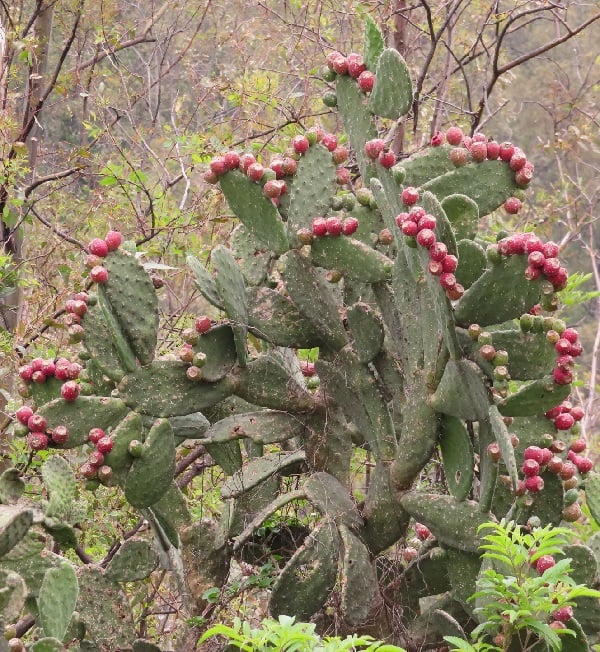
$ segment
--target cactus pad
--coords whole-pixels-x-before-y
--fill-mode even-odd
[[[253,182],[245,175],[237,171],[232,171],[220,177],[220,185],[231,209],[257,240],[263,243],[276,254],[283,254],[288,248],[288,242],[285,231],[284,225],[273,202],[264,195],[261,186]]]
[[[339,537],[335,523],[326,519],[319,523],[292,557],[279,576],[272,590],[269,605],[270,612],[275,618],[282,614],[295,616],[300,620],[306,620],[322,607],[334,586],[337,575],[339,548]]]
[[[441,421],[440,436],[440,447],[446,480],[451,493],[459,501],[465,500],[468,496],[471,489],[473,478],[473,446],[468,432],[462,421],[454,417],[444,416]]]
[[[55,638],[62,642],[65,635],[75,608],[79,591],[77,576],[74,567],[70,562],[65,561],[58,567],[48,569],[43,580],[38,597],[38,608],[40,623],[46,636]]]
[[[152,544],[144,539],[134,538],[126,539],[113,557],[106,568],[105,577],[110,580],[120,582],[132,582],[138,580],[145,579],[155,570],[158,565],[158,556]]]
[[[376,72],[376,81],[370,97],[368,105],[371,112],[378,116],[395,120],[407,113],[412,105],[413,97],[412,81],[406,63],[401,55],[396,50],[389,48],[384,50],[379,57]]]
[[[134,459],[126,477],[124,491],[128,502],[135,507],[147,507],[157,502],[167,491],[173,478],[175,467],[175,447],[172,429],[167,419],[158,419],[151,428],[144,441],[142,456]]]

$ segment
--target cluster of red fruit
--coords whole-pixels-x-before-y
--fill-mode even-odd
[[[396,162],[396,157],[393,151],[386,147],[385,142],[380,138],[370,140],[365,143],[365,152],[369,159],[373,161],[378,161],[381,166],[387,169],[392,168]]]
[[[499,254],[504,256],[519,255],[527,255],[528,265],[525,271],[525,277],[529,280],[535,280],[543,277],[550,282],[555,292],[566,288],[568,278],[568,270],[562,266],[558,258],[559,248],[557,244],[551,241],[544,242],[537,236],[532,233],[517,233],[502,239],[495,246]]]
[[[106,434],[103,429],[96,427],[90,430],[88,436],[89,441],[94,445],[94,449],[90,454],[87,461],[81,465],[79,471],[82,476],[87,479],[97,479],[105,481],[109,478],[112,473],[111,467],[104,464],[105,455],[109,453],[113,448],[114,443],[112,438]]]
[[[22,406],[17,410],[15,415],[19,423],[20,423],[28,428],[27,440],[28,446],[34,451],[47,449],[51,440],[55,444],[63,444],[69,439],[69,432],[66,426],[61,425],[49,430],[46,418],[39,414],[35,414],[30,406]]]
[[[361,91],[369,94],[372,90],[376,79],[375,74],[367,70],[363,57],[359,54],[355,53],[351,53],[346,56],[337,51],[333,51],[327,55],[326,62],[329,69],[340,75],[348,75],[356,80]]]
[[[534,167],[521,149],[508,142],[499,143],[493,140],[489,140],[483,133],[475,133],[472,137],[464,135],[462,130],[458,127],[452,127],[447,130],[445,135],[438,131],[431,139],[431,146],[439,146],[443,144],[445,136],[446,142],[454,148],[450,150],[450,158],[455,166],[460,167],[472,161],[479,163],[488,160],[501,160],[506,162],[515,173],[514,179],[516,184],[521,187],[526,187],[533,178]],[[518,197],[510,197],[503,206],[508,213],[515,214],[521,209],[522,203]]]
[[[430,259],[428,266],[428,271],[439,278],[439,282],[449,299],[453,301],[460,299],[464,293],[464,287],[458,283],[454,273],[458,264],[456,256],[449,254],[446,246],[443,242],[437,241],[435,233],[436,219],[433,215],[427,214],[423,208],[415,205],[419,199],[419,193],[417,189],[412,187],[406,187],[401,194],[401,199],[405,206],[411,206],[410,211],[401,213],[396,218],[396,222],[404,235],[411,238],[416,238],[417,243],[428,250]]]
[[[200,316],[195,319],[194,327],[184,329],[182,336],[184,343],[183,347],[179,351],[179,358],[184,362],[191,365],[185,370],[187,378],[195,382],[202,380],[202,367],[206,364],[207,355],[201,351],[195,352],[192,347],[199,341],[199,336],[209,331],[212,327],[212,320],[207,316]]]
[[[560,404],[545,412],[545,416],[554,423],[556,429],[564,431],[573,429],[575,425],[583,419],[584,415],[584,409],[580,406],[574,406],[569,400],[565,400]],[[577,443],[572,446],[581,449],[576,451],[578,453],[586,449],[585,439],[577,440]]]
[[[78,378],[82,368],[78,363],[72,362],[62,356],[55,361],[50,359],[34,358],[31,362],[20,367],[18,372],[21,379],[27,384],[31,383],[42,384],[49,378],[53,377],[59,380],[64,381],[61,387],[61,396],[68,401],[74,401],[79,395],[80,387],[76,380]],[[22,393],[27,395],[27,390]]]
[[[84,335],[84,330],[81,324],[81,320],[87,312],[90,298],[87,292],[78,292],[71,297],[65,304],[65,323],[71,342],[74,343],[81,341]]]
[[[222,155],[214,157],[210,164],[210,169],[205,173],[204,178],[207,182],[213,184],[217,183],[219,178],[228,172],[237,169],[254,182],[263,184],[263,194],[277,204],[279,200],[287,191],[287,185],[284,178],[296,174],[298,158],[307,152],[310,146],[319,143],[331,152],[334,163],[339,166],[336,171],[336,180],[339,185],[344,185],[350,182],[350,170],[340,165],[348,159],[349,153],[347,148],[343,145],[338,145],[338,138],[333,134],[324,132],[323,128],[315,127],[303,135],[298,135],[292,139],[290,148],[282,155],[275,156],[266,167],[257,161],[255,156],[250,153],[239,154],[232,150]]]
[[[117,231],[109,231],[106,235],[104,239],[96,238],[91,241],[88,246],[88,250],[89,254],[86,260],[86,264],[90,269],[90,276],[91,280],[102,285],[108,281],[108,271],[102,264],[102,259],[106,257],[110,251],[118,249],[122,242],[122,234]]]
[[[582,354],[584,348],[579,340],[578,330],[571,328],[567,328],[562,320],[550,318],[542,318],[541,315],[527,313],[520,317],[520,327],[525,332],[533,331],[538,332],[545,331],[547,341],[553,345],[557,354],[556,365],[553,371],[553,381],[559,385],[566,385],[571,383],[573,379],[572,369],[575,363],[574,359]]]
[[[355,233],[359,225],[359,221],[353,217],[348,217],[342,220],[338,215],[333,215],[329,217],[317,217],[313,219],[311,226],[311,234],[317,237],[332,236],[336,237],[342,235],[350,236]],[[298,234],[300,241],[304,243],[307,238],[303,230]]]

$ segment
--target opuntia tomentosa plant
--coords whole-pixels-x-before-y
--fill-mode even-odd
[[[308,619],[321,609],[335,590],[347,629],[366,629],[411,649],[442,644],[444,634],[463,635],[476,621],[469,598],[481,569],[479,524],[507,516],[527,527],[579,518],[577,487],[583,489],[595,520],[600,520],[600,478],[582,454],[585,444],[569,442],[583,413],[569,402],[574,361],[581,352],[577,332],[552,314],[568,278],[556,245],[531,234],[503,234],[491,245],[479,233],[480,219],[502,206],[513,215],[534,171],[521,149],[477,135],[467,137],[456,127],[433,137],[431,147],[397,163],[381,135],[382,119],[399,120],[409,112],[414,94],[406,64],[396,50],[386,49],[380,31],[368,21],[363,59],[329,55],[327,78],[336,84],[326,99],[339,110],[355,162],[352,175],[343,165],[350,150],[318,128],[294,138],[289,154],[262,166],[252,155],[229,152],[212,160],[206,179],[219,185],[240,223],[228,246],[216,246],[206,267],[191,255],[188,260],[200,291],[222,318],[199,318],[185,336],[180,360],[157,359],[158,303],[153,281],[115,235],[91,243],[88,259],[97,294],[75,298],[67,308],[70,333],[83,344],[84,380],[63,360],[51,366],[37,360],[21,369],[32,396],[32,409],[17,415],[17,430],[28,436],[32,449],[91,446],[93,455],[79,471],[87,480],[121,486],[126,500],[148,519],[173,570],[183,559],[190,592],[202,610],[201,587],[220,584],[229,563],[264,521],[290,502],[308,501],[320,515],[319,522],[278,575],[270,597],[270,612]],[[202,443],[228,476],[222,488],[223,513],[219,523],[193,523],[174,478],[176,447],[188,439]],[[9,507],[3,517],[0,566],[23,576],[30,596],[41,598],[32,569],[13,560],[34,521],[32,510]],[[79,601],[92,598],[130,577],[130,559],[116,570],[87,568],[79,578]],[[369,451],[372,467],[364,501],[354,496],[350,463],[358,450]],[[580,582],[594,583],[597,561],[590,548],[572,546],[568,554],[582,561]],[[596,601],[578,606],[574,614],[590,636],[597,634],[600,612]],[[426,492],[420,479],[429,462],[440,459],[445,477],[436,494]],[[406,552],[389,583],[376,558],[396,544]],[[85,634],[102,650],[107,644],[77,606]],[[314,368],[300,361],[296,351],[319,347]],[[283,476],[300,475],[299,489],[283,491]],[[418,551],[408,540],[413,529],[422,542]],[[68,525],[67,514],[52,515]]]

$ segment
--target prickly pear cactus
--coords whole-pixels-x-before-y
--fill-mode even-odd
[[[557,245],[529,233],[500,233],[493,244],[479,225],[495,210],[517,213],[534,169],[520,148],[453,127],[434,136],[429,147],[398,162],[386,143],[385,120],[402,120],[411,108],[413,93],[407,65],[395,49],[385,49],[381,33],[371,21],[366,30],[364,55],[332,53],[327,57],[327,104],[338,106],[348,142],[318,128],[295,137],[286,153],[267,162],[231,150],[213,159],[205,180],[219,185],[240,224],[229,246],[217,246],[207,267],[191,254],[188,261],[200,293],[215,310],[185,331],[178,360],[156,358],[158,315],[156,291],[137,257],[119,248],[118,233],[90,242],[90,275],[96,290],[75,296],[66,306],[70,337],[82,343],[81,362],[32,360],[20,370],[32,400],[17,412],[16,433],[26,436],[32,450],[88,447],[90,457],[77,471],[91,489],[101,483],[120,487],[129,502],[151,520],[163,550],[184,551],[183,560],[202,554],[218,560],[216,577],[265,521],[289,503],[310,503],[320,521],[282,569],[272,592],[271,613],[312,617],[337,590],[342,618],[355,629],[387,617],[385,605],[392,594],[402,616],[400,643],[413,648],[439,644],[450,622],[460,632],[474,614],[467,600],[480,571],[478,525],[508,516],[526,526],[577,520],[583,489],[594,514],[600,513],[600,487],[578,432],[583,410],[569,401],[575,361],[582,351],[577,332],[555,316],[568,276]],[[225,472],[222,519],[200,545],[173,479],[177,445],[190,438],[204,445]],[[116,581],[142,578],[156,566],[153,555],[132,550],[115,557],[109,568],[79,571],[78,611],[111,588],[121,611],[126,607]],[[19,498],[19,484],[9,475],[2,487],[0,550],[8,559],[33,522],[33,513],[14,504]],[[51,493],[43,524],[52,535],[68,518],[73,487],[50,457],[44,476]],[[131,623],[125,617],[110,634],[91,621],[84,624],[96,646],[121,644],[133,639]],[[402,548],[404,560],[388,587],[374,560],[393,544]],[[350,461],[369,452],[368,486],[360,501],[353,491]],[[43,596],[45,583],[58,580],[64,566],[48,560],[43,582],[31,584]],[[73,594],[48,634],[61,638],[73,600]],[[444,479],[422,488],[431,463],[440,461]],[[600,607],[586,603],[586,621],[600,621]],[[300,478],[294,491],[282,479],[291,474]],[[318,349],[318,360],[306,361],[305,349]],[[415,531],[420,549],[405,544]]]

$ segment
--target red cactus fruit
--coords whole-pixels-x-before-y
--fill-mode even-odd
[[[370,93],[373,89],[376,78],[374,73],[364,70],[360,75],[357,80],[358,85],[360,89],[363,93]]]
[[[411,187],[407,187],[402,191],[401,195],[401,199],[405,206],[410,206],[416,204],[419,199],[419,193],[417,188]]]
[[[448,143],[453,146],[457,146],[461,144],[464,135],[462,130],[458,127],[454,126],[449,128],[446,132],[446,139]]]
[[[100,265],[97,265],[90,270],[90,276],[91,280],[99,284],[105,284],[108,280],[108,272],[106,268]]]
[[[27,436],[27,443],[30,448],[35,451],[40,450],[44,450],[48,447],[49,439],[47,435],[42,432],[36,431],[32,431]]]
[[[378,138],[367,141],[365,144],[365,152],[368,157],[372,160],[378,159],[379,155],[385,148],[385,142],[381,139]]]
[[[63,399],[69,402],[75,401],[79,397],[80,391],[80,385],[74,381],[70,380],[62,384],[61,389],[61,395]]]
[[[23,425],[28,425],[28,421],[34,415],[32,408],[24,405],[17,410],[15,414],[16,419]]]
[[[542,491],[544,487],[544,481],[541,476],[537,475],[533,475],[526,478],[525,483],[525,487],[528,492],[534,493]]]
[[[89,243],[88,248],[90,254],[95,255],[102,258],[108,254],[109,249],[107,244],[105,240],[99,238],[95,238]]]
[[[541,574],[542,574],[548,569],[553,567],[556,563],[554,559],[551,555],[543,555],[537,559],[535,563],[536,570]]]
[[[112,449],[114,444],[113,439],[109,436],[105,436],[98,440],[96,447],[98,451],[104,455],[108,454]]]
[[[64,444],[68,440],[69,436],[69,431],[67,427],[63,425],[57,425],[51,432],[51,437],[52,441],[56,444]]]
[[[324,237],[327,233],[327,225],[325,217],[317,217],[313,219],[311,227],[312,229],[312,233],[317,237]]]

